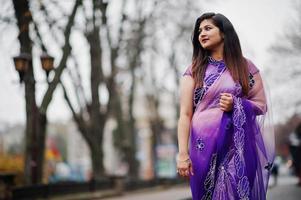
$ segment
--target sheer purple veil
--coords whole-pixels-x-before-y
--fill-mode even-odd
[[[269,90],[267,82],[263,80],[263,79],[260,73],[255,73],[254,76],[255,83],[257,82],[251,90],[247,100],[255,107],[254,112],[255,110],[256,126],[258,127],[258,131],[254,131],[260,133],[255,135],[257,136],[255,138],[256,148],[259,164],[257,168],[257,178],[262,179],[263,185],[259,183],[257,184],[258,186],[262,185],[266,192],[268,185],[269,176],[272,167],[275,155],[275,138],[272,114],[272,106],[270,98]],[[255,180],[255,185],[259,180]]]
[[[266,114],[257,116],[257,122],[260,128],[262,137],[262,142],[263,140],[266,155],[262,158],[265,163],[267,163],[272,164],[267,168],[271,168],[274,161],[275,155],[275,135],[274,130],[273,111],[272,104],[269,86],[263,75],[262,78],[263,87],[265,91],[267,109]],[[266,181],[265,186],[267,189],[268,184]],[[256,141],[259,143],[260,140]]]

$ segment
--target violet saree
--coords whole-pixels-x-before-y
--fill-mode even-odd
[[[203,86],[194,90],[193,105],[194,111],[190,126],[189,153],[195,175],[190,175],[190,184],[193,200],[234,200],[239,199],[262,200],[266,199],[266,193],[268,184],[268,180],[274,157],[274,143],[273,134],[269,134],[263,132],[263,128],[259,121],[267,111],[267,107],[265,93],[259,71],[252,62],[248,60],[250,90],[248,96],[243,96],[240,84],[234,81],[231,76],[223,61],[217,61],[209,57]],[[234,99],[232,112],[223,112],[219,107],[220,94],[224,92],[231,93]],[[184,74],[191,76],[191,67],[189,67]]]

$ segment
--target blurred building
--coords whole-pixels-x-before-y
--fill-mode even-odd
[[[24,125],[20,124],[13,125],[9,125],[1,124],[0,127],[0,152],[7,154],[18,154],[22,153],[24,144],[23,145],[24,139]]]

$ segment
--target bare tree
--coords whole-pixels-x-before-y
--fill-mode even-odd
[[[122,2],[119,26],[117,33],[117,39],[113,40],[114,31],[108,26],[109,17],[108,19],[107,9],[110,3],[102,1],[98,1],[92,0],[93,9],[91,18],[86,15],[86,23],[87,25],[85,33],[90,49],[91,72],[90,77],[91,102],[86,101],[83,107],[80,106],[78,113],[72,104],[65,88],[64,90],[65,98],[73,114],[73,117],[76,122],[81,133],[85,139],[91,151],[92,164],[93,170],[93,179],[101,179],[105,174],[103,162],[103,137],[105,124],[110,117],[115,118],[117,122],[117,127],[113,134],[118,137],[115,140],[118,145],[123,157],[129,164],[129,176],[133,177],[137,177],[137,162],[135,156],[136,152],[135,147],[135,120],[132,113],[133,95],[134,89],[134,77],[129,99],[130,104],[129,115],[128,119],[124,109],[121,86],[118,82],[116,77],[122,69],[129,70],[133,74],[138,61],[143,35],[143,31],[139,28],[135,40],[135,46],[136,50],[132,50],[131,54],[124,53],[128,64],[123,64],[126,66],[118,66],[117,61],[121,54],[121,51],[129,47],[123,47],[130,45],[124,39],[124,24],[130,24],[134,23],[125,13],[126,0]],[[100,95],[99,89],[102,85],[108,90],[109,100],[107,105],[101,105],[99,101]],[[103,72],[103,64],[106,59],[110,61],[111,73],[107,77]],[[144,22],[134,22],[141,28]],[[103,51],[109,53],[109,59],[103,55]],[[78,89],[77,94],[80,95]]]

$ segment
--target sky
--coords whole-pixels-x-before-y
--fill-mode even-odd
[[[239,36],[244,54],[249,58],[262,70],[269,64],[270,57],[268,51],[269,46],[277,41],[277,36],[281,35],[283,31],[287,28],[287,24],[291,21],[291,4],[292,0],[230,0],[215,0],[208,3],[202,3],[203,11],[211,11],[221,13],[228,17],[234,26]],[[12,57],[18,54],[19,45],[16,41],[18,32],[14,26],[4,26],[0,22],[0,92],[1,96],[0,101],[0,123],[7,123],[11,124],[18,123],[25,123],[24,87],[18,84],[18,75],[14,68]],[[54,99],[49,108],[48,113],[48,117],[50,121],[65,121],[70,119],[71,115],[64,101],[60,96],[61,90],[58,90],[55,94]],[[38,101],[45,88],[46,84],[43,80],[45,75],[37,76]],[[3,4],[4,0],[0,0]]]

